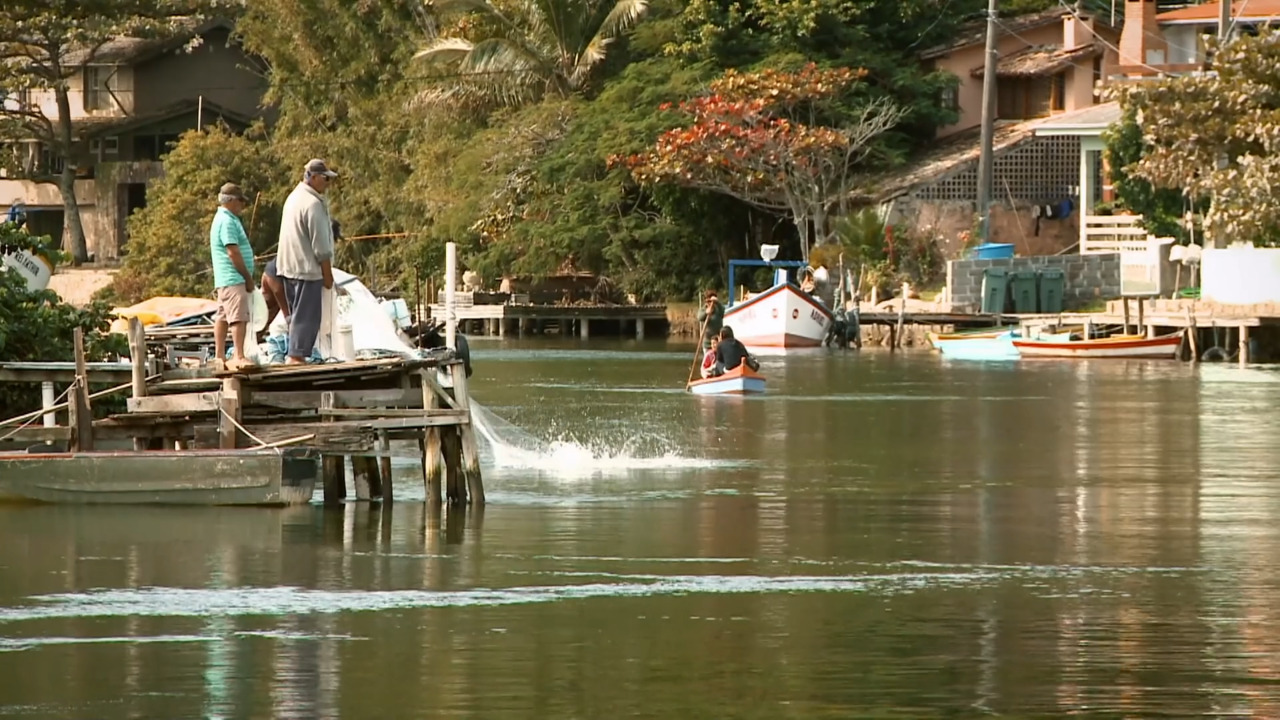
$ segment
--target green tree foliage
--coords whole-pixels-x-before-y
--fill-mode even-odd
[[[91,64],[108,41],[120,35],[143,37],[172,32],[181,24],[197,21],[199,13],[216,9],[219,3],[212,0],[7,0],[0,14],[0,101],[0,128],[0,141],[38,141],[64,160],[62,171],[54,179],[28,161],[10,162],[10,168],[39,181],[57,182],[64,202],[65,222],[71,253],[77,263],[88,259],[83,227],[74,193],[78,159],[83,155],[83,142],[72,133],[70,90],[73,80],[86,64]],[[53,93],[57,113],[51,117],[39,106],[24,100],[31,93]]]
[[[269,69],[270,88],[266,100],[280,113],[270,139],[276,156],[294,183],[301,179],[302,166],[312,157],[324,158],[342,174],[330,193],[333,212],[346,237],[405,232],[419,235],[429,228],[432,198],[414,190],[412,175],[421,144],[439,136],[439,122],[427,122],[413,104],[425,81],[421,73],[414,75],[411,61],[432,22],[418,0],[277,0],[251,3],[237,26],[247,50],[262,58]],[[377,243],[339,243],[335,265],[363,275]],[[413,253],[399,243],[388,250],[401,263]],[[438,165],[425,171],[438,172]]]
[[[213,288],[210,269],[209,228],[217,206],[217,191],[224,182],[237,182],[251,201],[243,219],[256,255],[274,249],[278,237],[281,206],[293,184],[285,164],[279,161],[272,147],[253,133],[239,136],[221,128],[205,131],[190,131],[184,134],[165,159],[165,177],[149,190],[147,206],[129,217],[130,250],[112,286],[115,295],[122,303],[134,303],[154,295],[209,296]],[[260,270],[263,262],[255,263]]]
[[[468,14],[467,22],[456,27],[461,33],[433,38],[416,56],[426,64],[444,67],[456,76],[441,82],[423,98],[431,104],[478,109],[526,104],[547,94],[561,98],[586,87],[595,68],[605,59],[607,48],[638,21],[648,8],[648,0],[541,0],[537,2],[508,2],[488,0],[436,0],[430,7],[442,21]]]
[[[0,269],[0,362],[73,361],[73,331],[78,327],[84,330],[86,355],[90,361],[103,360],[127,351],[127,343],[122,336],[108,334],[111,318],[111,306],[99,302],[82,309],[61,302],[56,293],[48,290],[32,291],[28,289],[25,279],[17,272]],[[0,420],[40,407],[40,391],[38,386],[0,384]],[[48,237],[33,237],[10,223],[0,223],[0,246],[46,251],[56,244]]]
[[[1244,35],[1219,48],[1211,38],[1215,74],[1164,79],[1153,82],[1119,86],[1115,91],[1125,109],[1131,110],[1142,129],[1146,146],[1140,159],[1125,168],[1128,173],[1157,187],[1178,190],[1193,201],[1212,200],[1204,221],[1207,235],[1215,241],[1247,240],[1266,245],[1280,245],[1280,76],[1274,69],[1280,65],[1280,31],[1265,28],[1255,36]]]
[[[1163,237],[1171,236],[1185,242],[1188,233],[1179,221],[1187,201],[1179,190],[1153,187],[1149,181],[1132,173],[1132,168],[1142,157],[1145,145],[1141,129],[1136,118],[1136,109],[1127,106],[1118,122],[1104,132],[1105,154],[1117,200],[1117,205],[1136,214],[1142,215],[1145,227],[1152,234]]]

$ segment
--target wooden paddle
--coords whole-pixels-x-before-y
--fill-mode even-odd
[[[702,347],[706,332],[712,313],[709,310],[702,326],[698,341],[695,347],[695,351],[694,358],[686,385],[686,391],[690,386],[699,368],[704,351]]]

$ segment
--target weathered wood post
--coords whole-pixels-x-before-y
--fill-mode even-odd
[[[325,505],[335,505],[340,504],[345,500],[346,494],[345,463],[343,455],[324,454],[322,458],[322,476],[324,500]],[[325,410],[334,409],[336,402],[335,394],[331,391],[321,392],[320,409]],[[326,421],[330,421],[331,415],[326,417]]]
[[[482,506],[485,502],[485,497],[479,463],[479,456],[470,404],[467,380],[464,363],[458,361],[450,366],[455,399],[464,415],[463,422],[458,428],[461,441],[461,452],[462,474],[469,492],[471,502]]]
[[[351,459],[353,472],[353,483],[356,501],[368,501],[380,494],[380,479],[378,475],[378,467],[377,458],[359,455],[353,455]]]
[[[462,505],[466,503],[466,486],[463,481],[462,474],[462,463],[461,438],[457,425],[446,425],[441,428],[442,442],[442,452],[445,468],[445,491],[446,501],[451,505]]]
[[[446,343],[448,347],[457,349],[456,338],[457,328],[456,305],[457,265],[457,252],[456,243],[449,241],[446,245],[446,277],[445,300],[446,322]]]
[[[1241,367],[1246,366],[1249,362],[1249,327],[1242,324],[1238,328],[1238,360]]]
[[[1121,301],[1123,304],[1123,322],[1124,326],[1123,333],[1127,335],[1130,331],[1130,310],[1127,296],[1122,296]]]
[[[241,404],[240,400],[241,382],[239,378],[233,377],[223,378],[222,390],[219,400],[219,447],[223,449],[233,449],[237,447],[238,430],[235,424],[241,422]]]
[[[146,377],[146,350],[145,333],[141,321],[136,317],[130,317],[128,321],[128,338],[131,362],[132,398],[142,398],[147,396]],[[134,451],[140,451],[147,450],[149,443],[146,438],[134,437],[132,441]]]
[[[645,340],[645,322],[644,318],[637,318],[635,321],[635,340]]]
[[[442,496],[441,487],[441,430],[434,425],[425,429],[419,443],[422,459],[423,480],[428,502],[437,508],[441,503]],[[439,406],[439,402],[432,388],[432,381],[429,374],[435,369],[424,369],[419,371],[424,415],[430,415],[432,410]]]
[[[897,325],[894,334],[896,344],[899,348],[904,345],[904,329],[906,310],[908,291],[908,283],[903,282],[901,290],[901,301],[897,321]]]
[[[380,480],[379,495],[384,503],[393,501],[393,484],[390,451],[390,444],[387,430],[379,430],[378,437]]]
[[[1191,362],[1195,363],[1199,362],[1197,328],[1197,322],[1192,313],[1191,308],[1186,309],[1187,330],[1189,337],[1189,341],[1191,353]]]
[[[93,451],[94,445],[91,409],[88,390],[88,374],[84,346],[83,329],[76,327],[73,334],[74,355],[76,378],[70,404],[72,435],[72,450],[82,452]]]

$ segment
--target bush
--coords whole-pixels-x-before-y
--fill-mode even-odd
[[[91,361],[104,360],[127,353],[127,340],[122,336],[107,333],[113,315],[110,306],[97,301],[83,310],[62,302],[57,294],[50,290],[32,291],[28,289],[25,279],[16,272],[0,271],[0,362],[74,361],[74,329],[78,327],[84,331],[86,358]],[[41,403],[39,387],[34,384],[0,384],[0,420],[39,408]],[[8,225],[5,229],[5,242],[40,242],[27,236],[24,240],[15,236],[27,234]]]
[[[217,191],[224,182],[236,182],[251,200],[243,220],[256,255],[273,250],[277,240],[282,204],[293,186],[286,164],[278,161],[270,145],[253,130],[241,136],[224,129],[212,129],[206,132],[192,130],[184,134],[164,161],[165,176],[148,191],[147,206],[128,218],[129,250],[107,296],[127,305],[158,295],[208,297],[213,289],[208,233],[217,205]],[[265,262],[257,261],[255,265],[259,273]]]

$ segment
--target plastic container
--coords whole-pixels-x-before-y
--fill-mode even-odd
[[[395,324],[398,328],[403,329],[408,328],[411,324],[411,316],[406,300],[402,299],[394,299],[390,300],[385,300],[380,304],[388,316]]]
[[[350,361],[355,359],[355,351],[352,326],[346,323],[337,323],[335,328],[333,348],[333,357],[345,362]]]
[[[988,243],[974,247],[972,257],[976,259],[993,259],[1014,258],[1014,245],[1002,243]]]
[[[1012,294],[1015,313],[1023,314],[1036,312],[1038,302],[1037,285],[1037,272],[1033,270],[1019,270],[1010,274],[1010,289]]]
[[[1063,311],[1063,298],[1065,290],[1065,272],[1059,268],[1042,268],[1039,273],[1039,313],[1059,313]]]
[[[996,314],[1005,312],[1008,299],[1008,290],[1009,284],[1007,268],[985,268],[983,276],[981,309],[983,314]]]

